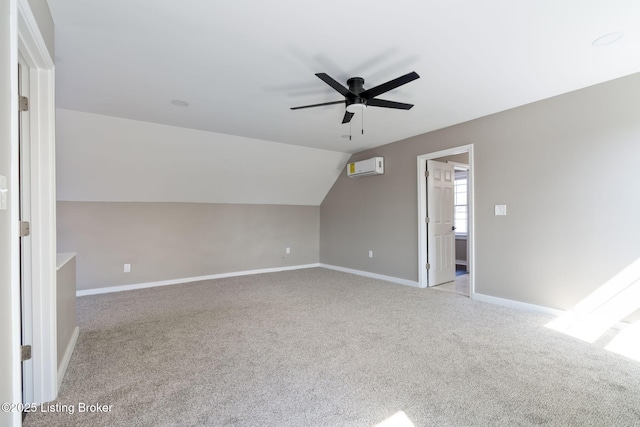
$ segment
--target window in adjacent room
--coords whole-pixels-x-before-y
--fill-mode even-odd
[[[462,235],[466,236],[468,231],[468,200],[467,196],[468,180],[468,169],[460,169],[456,168],[455,172],[454,187],[454,197],[455,207],[454,222],[456,235]]]

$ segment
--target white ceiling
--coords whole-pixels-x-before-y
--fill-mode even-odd
[[[280,0],[238,0],[228,1],[194,0],[48,0],[56,28],[57,103],[60,108],[349,153],[356,152],[640,71],[640,2],[636,0],[469,0],[447,1],[419,0],[334,0],[312,1]],[[313,74],[323,71],[344,84],[350,76],[363,76],[366,89],[412,71],[416,71],[421,78],[380,97],[416,105],[408,111],[368,107],[364,116],[364,135],[360,135],[362,118],[357,114],[350,125],[340,124],[345,106],[338,105],[293,111],[289,107],[338,100],[343,98]],[[605,47],[592,47],[594,39],[616,30],[626,34],[619,42]],[[175,107],[170,100],[187,100],[189,107]],[[344,139],[352,131],[353,140]]]

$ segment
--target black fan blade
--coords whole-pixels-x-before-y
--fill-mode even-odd
[[[336,101],[323,103],[310,105],[295,107],[291,107],[291,110],[295,110],[309,108],[321,106],[332,105],[339,104],[343,104],[346,102],[343,100],[341,101]]]
[[[353,113],[346,111],[344,116],[343,119],[342,124],[349,123],[351,120],[354,114],[355,113]]]
[[[355,97],[355,95],[348,89],[335,80],[325,73],[316,73],[315,75],[341,94],[346,97]]]
[[[402,103],[391,101],[374,98],[367,101],[367,106],[371,106],[398,109],[407,110],[411,109],[414,105],[412,104]]]
[[[412,72],[405,75],[377,86],[364,91],[359,94],[360,97],[367,99],[371,99],[379,95],[389,91],[403,85],[408,83],[420,77],[416,72]]]

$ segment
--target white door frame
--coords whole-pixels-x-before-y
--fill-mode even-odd
[[[31,223],[30,211],[31,197],[30,189],[31,167],[30,144],[30,111],[19,112],[19,188],[19,220]],[[29,345],[33,343],[32,329],[33,307],[31,293],[32,289],[31,236],[20,237],[20,265],[21,295],[22,342]],[[33,359],[22,362],[23,402],[33,402]],[[18,95],[30,98],[30,86],[29,75],[30,69],[23,57],[19,53],[19,69],[18,84],[19,88]]]
[[[475,294],[475,270],[474,266],[475,254],[474,223],[474,155],[473,144],[466,145],[420,155],[417,158],[418,216],[418,230],[419,234],[418,243],[418,281],[419,287],[424,288],[428,287],[428,273],[426,268],[427,260],[427,231],[425,219],[427,215],[426,179],[425,174],[427,160],[431,160],[464,153],[469,153],[468,198],[468,233],[467,242],[469,253],[468,260],[468,267],[470,271],[469,290],[471,299]]]
[[[32,345],[33,384],[24,384],[36,404],[56,399],[58,393],[56,302],[56,214],[55,167],[55,131],[54,64],[27,0],[17,0],[18,51],[29,67],[30,119],[29,127],[31,158],[30,191],[31,195],[31,239],[32,255],[31,318],[26,320],[30,325],[33,340]],[[12,206],[16,206],[18,199],[17,185],[18,170],[12,167]],[[17,138],[12,142],[14,155],[13,165],[17,165]],[[21,363],[14,367],[16,376],[20,379]],[[20,283],[12,283],[18,293]],[[15,324],[19,327],[21,322],[18,318]],[[16,250],[20,247],[14,243]],[[11,124],[17,127],[18,122]],[[13,311],[19,316],[18,310]]]

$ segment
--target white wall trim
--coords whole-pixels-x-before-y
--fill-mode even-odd
[[[9,78],[10,86],[7,90],[11,97],[9,112],[2,107],[2,114],[7,114],[10,124],[10,129],[2,131],[2,136],[10,138],[9,144],[11,156],[9,170],[7,171],[10,182],[9,193],[9,201],[10,207],[7,212],[11,223],[15,224],[19,221],[18,198],[18,120],[18,111],[17,106],[18,84],[17,70],[18,66],[18,23],[17,0],[9,0],[8,4],[9,14],[1,17],[3,24],[8,21],[9,29],[2,28],[3,37],[8,33],[8,40],[3,39],[2,43],[9,43],[7,56],[4,51],[1,60],[4,72],[5,67],[9,68]],[[10,259],[8,263],[10,271],[10,285],[11,310],[10,317],[11,339],[10,348],[2,350],[8,355],[12,368],[10,375],[11,403],[17,403],[22,402],[22,372],[20,358],[21,329],[20,278],[20,247],[17,227],[10,227],[9,237]],[[21,414],[18,410],[7,415],[0,416],[0,420],[8,420],[8,426],[21,426]]]
[[[347,273],[353,274],[365,277],[386,281],[408,286],[415,287],[420,287],[418,282],[410,280],[369,272],[359,270],[321,263],[320,267]]]
[[[182,284],[186,283],[232,277],[313,268],[318,267],[390,282],[411,287],[420,288],[419,282],[360,270],[321,263],[310,264],[242,271],[161,281],[127,285],[81,290],[76,292],[77,297],[156,287]],[[483,294],[477,293],[470,297],[477,301],[511,308],[524,311],[546,314],[558,317],[564,315],[567,311],[552,308]],[[79,327],[76,328],[68,346],[61,366],[58,372],[58,380],[61,384],[79,335]],[[623,321],[612,327],[623,329],[626,325]]]
[[[31,229],[34,231],[31,236],[32,254],[32,318],[26,320],[31,322],[33,342],[32,364],[33,370],[33,384],[24,384],[23,387],[32,387],[33,404],[55,400],[58,390],[57,363],[56,290],[56,221],[55,217],[56,201],[55,187],[56,183],[55,164],[55,85],[54,64],[29,5],[28,0],[18,0],[18,50],[29,66],[30,126],[31,170]]]
[[[263,269],[240,271],[202,276],[183,278],[152,282],[99,288],[79,290],[75,293],[77,297],[91,295],[110,293],[148,288],[181,284],[200,281],[249,275],[293,270],[320,267],[318,263],[292,266],[268,268]]]
[[[57,375],[57,380],[58,390],[60,387],[68,367],[79,336],[79,328],[77,325],[67,346],[65,353],[61,362],[58,368]]]
[[[424,267],[428,261],[427,252],[427,246],[426,225],[424,220],[427,216],[426,205],[426,180],[424,174],[426,167],[427,160],[436,159],[447,156],[465,153],[469,154],[468,197],[468,231],[467,235],[468,245],[468,257],[467,262],[470,270],[469,289],[471,298],[475,293],[475,244],[474,233],[475,227],[474,210],[475,206],[474,193],[474,144],[470,144],[425,154],[417,156],[418,222],[418,258],[418,281],[419,287],[423,288],[428,286],[428,272]]]
[[[512,300],[502,298],[479,293],[475,293],[472,299],[478,301],[517,309],[525,311],[547,314],[556,316],[560,316],[566,313],[565,311],[548,307]]]
[[[477,293],[471,298],[477,301],[511,308],[524,311],[550,315],[557,317],[560,317],[571,313],[571,311],[558,309],[513,300]],[[614,329],[622,330],[629,326],[629,323],[623,321],[619,321],[609,326]]]

